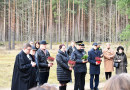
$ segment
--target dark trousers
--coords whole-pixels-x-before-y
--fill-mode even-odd
[[[90,88],[93,89],[98,89],[99,79],[99,74],[90,74]],[[93,86],[93,80],[95,80],[95,86],[94,88]],[[95,79],[94,78],[95,75]]]
[[[108,80],[108,76],[110,79],[111,75],[111,72],[105,72],[106,80]]]
[[[47,83],[49,75],[49,72],[41,72],[39,73],[40,81],[39,79],[39,84],[42,85],[45,83]]]
[[[81,72],[83,73],[75,73],[75,81],[74,90],[84,90],[85,82],[85,78],[86,72]]]

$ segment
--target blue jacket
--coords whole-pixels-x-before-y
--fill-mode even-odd
[[[89,71],[90,69],[90,74],[100,74],[100,65],[96,65],[96,62],[95,57],[100,57],[100,55],[101,55],[99,50],[96,50],[96,52],[93,48],[89,51],[88,52],[89,57],[88,55],[88,62],[90,63],[90,67]]]
[[[74,53],[73,51],[71,55],[71,60],[75,60],[76,61],[76,65],[74,67],[74,73],[78,73],[87,72],[87,70],[86,63],[82,63],[82,59],[80,59],[84,56],[83,51],[84,50],[79,50],[75,49]]]

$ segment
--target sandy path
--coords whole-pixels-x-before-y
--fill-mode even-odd
[[[74,90],[74,83],[68,83],[67,90]],[[99,87],[99,90],[102,90],[105,84],[105,82],[100,82],[99,85],[98,89]],[[89,84],[90,85],[91,84],[87,83],[85,85],[85,90],[90,90]],[[12,90],[9,88],[0,88],[0,90]],[[57,86],[58,86],[58,85],[57,84]]]

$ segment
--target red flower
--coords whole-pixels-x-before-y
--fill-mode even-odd
[[[76,62],[77,61],[69,60],[68,62],[68,66],[71,67],[75,66]]]
[[[47,59],[48,63],[53,63],[55,58],[51,57],[48,57]]]
[[[95,57],[95,60],[100,60],[100,57]]]
[[[51,57],[48,57],[47,60],[52,61],[54,61],[55,58]]]

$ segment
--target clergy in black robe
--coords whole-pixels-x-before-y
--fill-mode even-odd
[[[16,60],[15,61],[13,73],[12,80],[11,90],[28,90],[30,86],[30,78],[31,74],[30,76],[31,72],[33,66],[34,68],[36,64],[32,62],[28,59],[27,54],[29,54],[31,49],[31,45],[28,43],[27,42],[24,46],[22,51],[16,56]]]

